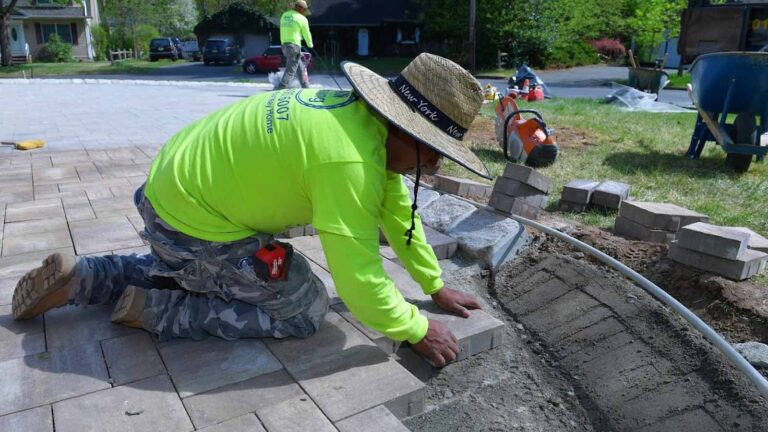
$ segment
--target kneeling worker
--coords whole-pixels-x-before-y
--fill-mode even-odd
[[[406,302],[384,270],[379,250],[380,227],[402,263],[426,294],[442,309],[467,317],[470,309],[481,307],[475,297],[444,286],[436,259],[400,174],[435,172],[443,155],[480,175],[488,176],[484,165],[461,141],[482,103],[482,90],[476,79],[455,63],[437,56],[422,53],[391,81],[349,61],[342,66],[355,91],[290,89],[255,95],[187,126],[165,144],[155,159],[145,184],[137,190],[134,199],[146,225],[141,235],[151,245],[151,255],[78,257],[54,254],[20,280],[13,296],[13,314],[16,319],[29,319],[52,308],[70,304],[115,304],[112,321],[147,330],[164,340],[178,337],[200,339],[209,334],[227,339],[250,337],[308,337],[316,332],[328,309],[327,292],[304,258],[273,238],[272,234],[310,223],[317,229],[339,297],[360,321],[394,340],[410,342],[415,350],[440,366],[455,359],[459,351],[456,339],[443,323],[422,316],[417,307]]]

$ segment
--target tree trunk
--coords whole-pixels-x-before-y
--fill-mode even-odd
[[[2,56],[0,63],[1,66],[11,66],[12,57],[10,44],[9,23],[10,14],[15,7],[17,0],[10,0],[10,3],[6,7],[4,4],[4,0],[0,0],[0,56]]]

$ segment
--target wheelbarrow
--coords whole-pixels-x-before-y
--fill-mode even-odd
[[[692,159],[699,158],[707,141],[715,141],[727,154],[726,163],[737,172],[747,172],[754,157],[759,161],[764,160],[768,147],[761,146],[760,136],[768,130],[768,53],[760,52],[727,52],[702,55],[696,59],[690,69],[692,82],[688,86],[689,94],[698,114],[687,155]],[[733,123],[726,123],[729,114],[736,114]],[[759,125],[754,119],[759,116]]]

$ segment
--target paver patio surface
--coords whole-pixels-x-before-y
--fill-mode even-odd
[[[139,234],[144,225],[133,204],[132,194],[145,178],[158,146],[133,146],[110,149],[53,151],[46,149],[24,152],[0,148],[0,181],[15,185],[0,195],[0,431],[37,431],[142,430],[186,431],[191,430],[254,430],[279,431],[336,430],[335,424],[372,409],[391,420],[421,413],[425,403],[424,385],[390,354],[379,348],[381,335],[366,330],[348,314],[344,317],[331,308],[319,333],[308,339],[225,341],[214,337],[201,341],[181,340],[159,343],[146,332],[110,323],[110,306],[63,307],[28,321],[18,322],[11,318],[12,295],[17,279],[52,252],[86,255],[149,253]],[[333,303],[339,303],[317,236],[293,239],[296,249],[311,260],[313,270],[324,280]],[[404,270],[385,258],[387,269],[405,290],[406,296],[424,298]]]

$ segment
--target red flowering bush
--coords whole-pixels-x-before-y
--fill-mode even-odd
[[[625,48],[618,39],[602,38],[604,39],[590,41],[589,44],[600,54],[610,59],[614,60],[622,58],[626,55],[626,50]]]

